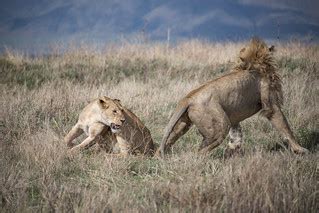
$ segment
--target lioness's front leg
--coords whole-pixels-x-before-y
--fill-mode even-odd
[[[72,141],[76,138],[80,136],[83,132],[83,130],[78,126],[80,125],[76,124],[65,137],[64,140],[64,141],[70,149],[71,148],[74,146],[74,145]]]
[[[79,144],[75,146],[71,149],[71,152],[74,152],[82,149],[87,148],[93,145],[97,136],[101,134],[103,131],[105,127],[106,126],[100,123],[96,123],[92,125],[89,128],[88,136],[84,141]]]
[[[120,155],[127,156],[129,154],[130,150],[130,148],[131,148],[129,143],[121,136],[120,135],[116,135],[117,144],[119,147],[120,151]]]

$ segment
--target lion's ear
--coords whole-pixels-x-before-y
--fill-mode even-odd
[[[109,107],[107,103],[104,101],[106,100],[100,99],[99,98],[98,102],[100,106],[101,107],[107,109]]]
[[[246,50],[246,48],[242,48],[239,53],[239,57],[242,62],[244,62],[244,58],[243,55]]]
[[[269,46],[269,50],[270,52],[274,52],[275,50],[275,46],[273,44],[270,48]]]

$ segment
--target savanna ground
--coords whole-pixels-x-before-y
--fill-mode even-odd
[[[319,44],[306,45],[297,42],[277,43],[276,57],[283,80],[285,102],[283,110],[300,144],[312,151],[308,155],[300,156],[290,153],[278,134],[265,119],[256,115],[242,123],[245,142],[243,146],[244,154],[225,159],[224,154],[226,141],[209,156],[200,156],[195,152],[202,138],[194,128],[178,141],[173,148],[173,153],[164,160],[133,156],[126,158],[117,158],[108,156],[102,152],[96,154],[88,149],[72,158],[68,157],[63,137],[77,121],[78,112],[93,98],[103,95],[121,99],[122,103],[138,115],[150,129],[155,142],[159,143],[165,126],[177,101],[192,89],[206,81],[229,72],[243,43],[214,43],[192,40],[167,48],[165,44],[133,44],[111,45],[99,51],[85,47],[70,48],[66,51],[60,52],[58,48],[53,49],[49,56],[30,57],[14,51],[8,51],[0,57],[0,193],[0,212],[29,212],[56,211],[61,212],[139,211],[144,212],[165,211],[268,212],[316,212],[319,208],[319,141],[319,130],[318,126],[319,114]]]

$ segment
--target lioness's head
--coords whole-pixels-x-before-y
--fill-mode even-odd
[[[240,50],[239,57],[242,62],[250,62],[252,63],[257,62],[257,63],[270,55],[274,52],[274,46],[268,47],[265,42],[257,38],[252,38],[248,45]]]
[[[104,96],[98,99],[98,103],[101,110],[102,116],[106,123],[106,124],[110,126],[112,132],[115,133],[119,132],[120,131],[122,126],[125,121],[125,117],[123,113],[123,109],[119,103],[118,105],[118,100],[116,99],[112,99]]]

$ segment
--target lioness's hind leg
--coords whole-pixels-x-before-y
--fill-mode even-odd
[[[288,142],[290,147],[292,151],[300,154],[309,152],[308,151],[308,150],[300,146],[296,141],[291,130],[285,117],[279,107],[275,106],[274,109],[274,113],[269,117],[268,118],[272,124],[282,135]]]
[[[128,156],[131,150],[131,146],[130,146],[129,142],[122,137],[118,135],[116,137],[118,147],[119,145],[120,152],[119,154],[124,156]]]
[[[111,153],[116,143],[116,139],[115,137],[109,128],[104,128],[102,132],[100,134],[96,139],[97,147],[98,147],[98,151],[100,151],[102,150],[108,153]]]
[[[67,147],[71,148],[75,145],[74,144],[72,141],[76,138],[80,136],[83,132],[83,130],[78,126],[80,125],[76,124],[65,137],[64,140],[64,141],[67,145]]]

